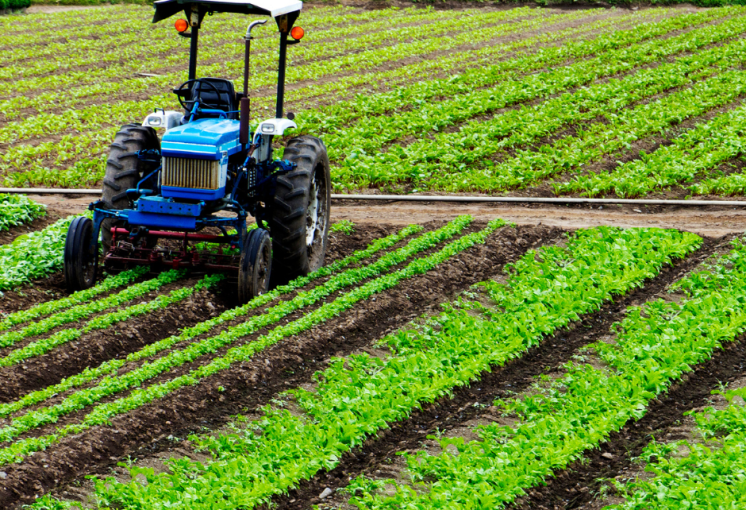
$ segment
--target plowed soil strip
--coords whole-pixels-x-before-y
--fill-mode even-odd
[[[26,360],[21,364],[0,369],[0,402],[10,402],[30,392],[57,383],[67,376],[78,373],[88,367],[97,366],[104,362],[127,354],[168,335],[180,328],[192,326],[216,315],[225,309],[225,305],[213,292],[203,291],[176,306],[170,306],[156,314],[145,315],[122,322],[110,329],[94,331],[73,342],[59,347],[44,355]]]
[[[196,387],[183,388],[152,405],[146,406],[113,420],[114,429],[95,428],[77,436],[63,439],[60,443],[27,459],[23,465],[6,465],[8,477],[0,495],[0,503],[7,505],[30,498],[37,482],[47,488],[55,485],[55,480],[70,480],[94,468],[102,461],[104,466],[111,462],[110,458],[162,439],[169,435],[182,435],[197,429],[199,425],[219,426],[227,422],[232,415],[244,408],[252,408],[267,403],[273,394],[289,386],[309,381],[313,372],[324,365],[329,356],[348,353],[377,339],[382,333],[398,328],[412,318],[446,300],[470,285],[496,274],[504,263],[514,261],[531,246],[556,237],[561,232],[556,229],[522,227],[517,229],[505,228],[490,237],[486,246],[477,246],[455,257],[429,273],[404,281],[398,286],[325,323],[323,328],[317,328],[258,354],[251,361],[230,369]]]
[[[108,360],[125,355],[171,334],[181,328],[189,327],[215,315],[230,305],[230,297],[234,294],[228,281],[219,288],[220,294],[203,293],[189,301],[185,307],[169,307],[160,314],[157,322],[152,315],[134,318],[111,330],[93,332],[81,340],[61,347],[44,356],[26,361],[23,365],[0,370],[0,401],[6,402],[37,389],[57,383],[63,378],[78,373],[86,367],[95,367]],[[396,231],[396,227],[378,226],[374,227],[358,228],[352,235],[332,234],[329,239],[326,262],[330,263],[366,246],[372,241]],[[212,309],[205,305],[209,302],[213,305]]]
[[[143,383],[109,395],[100,399],[91,399],[87,404],[105,404],[127,396],[141,388],[154,386],[190,373],[198,368],[208,364],[217,357],[226,355],[229,350],[239,345],[248,344],[277,327],[277,322],[273,322],[244,337],[236,345],[230,344],[196,358],[191,361],[168,369]],[[55,422],[32,430],[18,437],[38,437],[53,433],[57,429],[66,425],[77,423],[90,412],[88,406],[68,414],[64,414]],[[278,302],[272,302],[253,310],[247,315],[225,323],[203,335],[191,339],[189,343],[199,342],[205,338],[218,336],[220,332],[228,330],[245,322],[253,317],[266,313]],[[41,403],[36,407],[22,410],[18,415],[24,415],[40,407],[48,408],[60,405],[73,393],[100,385],[102,381],[99,377],[88,384],[63,392]],[[332,293],[323,300],[305,306],[298,310],[283,317],[282,322],[293,322],[351,290],[347,288]],[[186,348],[186,344],[176,344],[170,349],[165,350],[150,358],[129,363],[121,367],[112,377],[123,376],[142,367],[143,363],[151,363],[155,360],[168,356],[177,350]],[[416,236],[411,236],[385,251],[378,254],[371,259],[363,261],[360,265],[374,264],[381,257],[405,245]],[[437,245],[417,255],[421,257],[441,249],[443,245]],[[442,226],[442,222],[434,222],[428,225],[430,232],[435,227]],[[311,288],[323,285],[329,280],[325,278],[317,282]],[[392,270],[408,264],[413,259],[408,259],[398,266],[394,266]],[[298,292],[291,292],[287,300],[292,300]],[[461,234],[474,230],[474,227],[466,227]],[[362,285],[371,279],[367,279],[358,283]],[[155,338],[162,338],[169,335],[165,334]]]
[[[276,500],[279,509],[305,509],[320,503],[332,505],[347,503],[344,494],[322,500],[318,497],[327,487],[333,490],[347,486],[350,480],[362,474],[374,478],[381,476],[380,472],[393,463],[397,452],[420,449],[429,434],[446,433],[480,416],[496,398],[506,398],[526,390],[535,381],[534,376],[559,368],[576,354],[577,349],[607,335],[611,325],[625,316],[627,306],[641,304],[650,296],[662,292],[668,285],[696,267],[726,240],[705,238],[701,248],[684,260],[676,260],[672,266],[664,266],[656,277],[647,281],[645,285],[612,302],[606,304],[597,312],[585,315],[571,327],[552,336],[517,359],[483,373],[479,381],[456,390],[452,399],[444,398],[413,413],[410,418],[394,424],[375,439],[368,440],[364,447],[345,455],[335,469],[318,475],[310,481],[303,481],[297,489]]]

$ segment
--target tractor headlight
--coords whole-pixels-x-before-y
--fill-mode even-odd
[[[148,125],[153,126],[160,126],[162,123],[162,119],[159,117],[150,117],[148,120]]]
[[[261,128],[262,132],[265,133],[273,133],[274,131],[274,126],[271,124],[263,124]]]

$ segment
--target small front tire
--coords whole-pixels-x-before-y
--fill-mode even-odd
[[[93,228],[93,223],[88,217],[78,217],[73,220],[68,229],[64,252],[64,276],[67,289],[71,292],[87,289],[95,284],[98,271],[98,239],[92,241],[94,235]]]
[[[272,262],[272,252],[271,241],[268,231],[258,228],[246,233],[241,254],[238,283],[238,299],[241,304],[245,304],[255,297],[268,292]]]

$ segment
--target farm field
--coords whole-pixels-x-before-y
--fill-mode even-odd
[[[686,411],[704,408],[712,391],[742,380],[746,350],[740,342],[746,320],[743,274],[746,247],[743,237],[706,238],[679,230],[603,227],[567,232],[557,228],[516,226],[499,219],[486,223],[460,215],[449,221],[404,227],[339,224],[331,238],[330,260],[323,268],[236,308],[220,276],[194,277],[177,270],[152,275],[140,268],[109,277],[93,288],[59,299],[40,298],[5,316],[0,325],[0,467],[0,503],[9,508],[31,503],[33,508],[257,508],[269,502],[287,508],[449,508],[550,507],[571,493],[576,502],[593,505],[605,486],[597,474],[624,480],[634,466],[628,443],[641,450],[652,438],[675,432]],[[708,428],[732,427],[736,449],[740,443],[737,411]],[[619,508],[651,508],[649,499],[637,507],[637,484]],[[678,492],[677,478],[669,475],[660,482]]]
[[[743,194],[744,81],[744,38],[746,9],[735,6],[712,9],[679,8],[566,10],[533,8],[440,10],[412,8],[367,11],[342,7],[317,7],[303,13],[307,37],[289,52],[287,110],[297,113],[298,133],[315,133],[329,146],[334,191],[423,192],[644,197],[730,196]],[[5,186],[101,187],[108,146],[121,125],[141,119],[156,107],[177,108],[171,89],[186,79],[186,44],[168,24],[151,25],[148,7],[122,6],[76,12],[73,23],[65,13],[2,18],[0,42],[0,166]],[[216,15],[202,36],[200,72],[240,81],[242,46],[239,36],[245,22],[237,16]],[[268,30],[255,39],[251,86],[255,120],[271,111],[274,99],[275,43]]]
[[[92,198],[0,194],[0,508],[45,510],[82,509],[198,510],[231,509],[549,509],[617,510],[742,507],[746,501],[743,454],[746,444],[746,213],[721,205],[684,212],[671,206],[603,206],[514,208],[445,204],[334,205],[324,265],[239,305],[232,275],[139,267],[99,276],[92,288],[68,293],[62,272],[67,230]],[[277,151],[296,134],[319,135],[329,151],[333,192],[740,200],[746,187],[746,7],[550,8],[519,6],[369,8],[311,4],[299,18],[307,37],[289,49],[287,111],[295,112],[298,129],[277,142]],[[187,46],[169,23],[152,25],[150,6],[115,6],[0,18],[0,187],[101,188],[110,143],[120,127],[160,108],[179,108],[171,89],[186,79]],[[216,14],[201,34],[199,73],[240,80],[246,17]],[[259,29],[252,47],[252,120],[273,116],[277,52],[274,31]]]

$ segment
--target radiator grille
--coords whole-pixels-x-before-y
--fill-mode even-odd
[[[163,157],[162,180],[162,186],[215,190],[219,188],[219,184],[220,162],[216,160],[203,160],[184,158]]]

